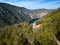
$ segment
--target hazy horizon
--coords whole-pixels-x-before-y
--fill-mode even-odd
[[[55,9],[60,7],[60,0],[0,0],[1,3],[6,3],[20,7],[24,7],[28,9],[33,9],[31,10],[36,9]]]

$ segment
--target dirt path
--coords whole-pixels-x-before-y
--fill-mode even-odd
[[[58,38],[54,37],[56,42],[57,42],[58,45],[60,45],[60,41],[56,39]]]

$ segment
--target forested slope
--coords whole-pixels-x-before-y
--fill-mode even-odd
[[[38,20],[37,23],[41,24],[41,27],[39,29],[33,30],[37,32],[33,32],[32,29],[32,24],[30,24],[26,22],[22,23],[9,26],[4,28],[0,30],[0,45],[57,45],[57,43],[56,38],[59,42],[60,37],[59,32],[60,34],[60,27],[59,29],[60,25],[60,8],[58,9],[53,11],[44,17]]]

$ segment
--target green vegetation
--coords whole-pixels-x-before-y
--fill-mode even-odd
[[[30,24],[25,22],[20,24],[15,24],[15,25],[8,26],[0,30],[0,45],[57,45],[57,42],[56,42],[55,37],[57,37],[58,40],[60,38],[58,32],[60,33],[60,28],[59,28],[60,27],[60,9],[54,10],[53,12],[50,13],[48,15],[40,19],[40,20],[37,21],[37,23],[42,24],[41,28],[37,29],[33,31],[36,31],[36,32],[34,32],[32,31],[32,24]],[[37,31],[36,30],[37,30]]]
[[[33,33],[32,28],[31,26],[33,26],[26,23],[23,24],[19,25],[21,24],[19,24],[8,26],[10,27],[5,27],[5,28],[0,30],[0,45],[41,45],[39,44],[45,45],[49,45],[47,44],[52,45],[56,45],[56,42],[53,40],[54,36],[52,32],[50,31],[45,31],[41,29],[40,29],[35,33]],[[23,26],[22,27],[22,25],[23,25]]]
[[[52,31],[56,33],[58,30],[60,33],[60,27],[59,29],[60,25],[60,8],[58,8],[58,9],[53,11],[44,17],[37,21],[37,23],[43,24],[42,25],[42,27],[45,31],[45,29],[48,30]]]

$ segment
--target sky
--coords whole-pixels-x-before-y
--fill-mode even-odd
[[[17,6],[22,7],[24,7],[28,9],[39,9],[43,8],[50,9],[55,9],[59,7],[60,7],[60,0],[0,0],[0,2],[6,3]]]

